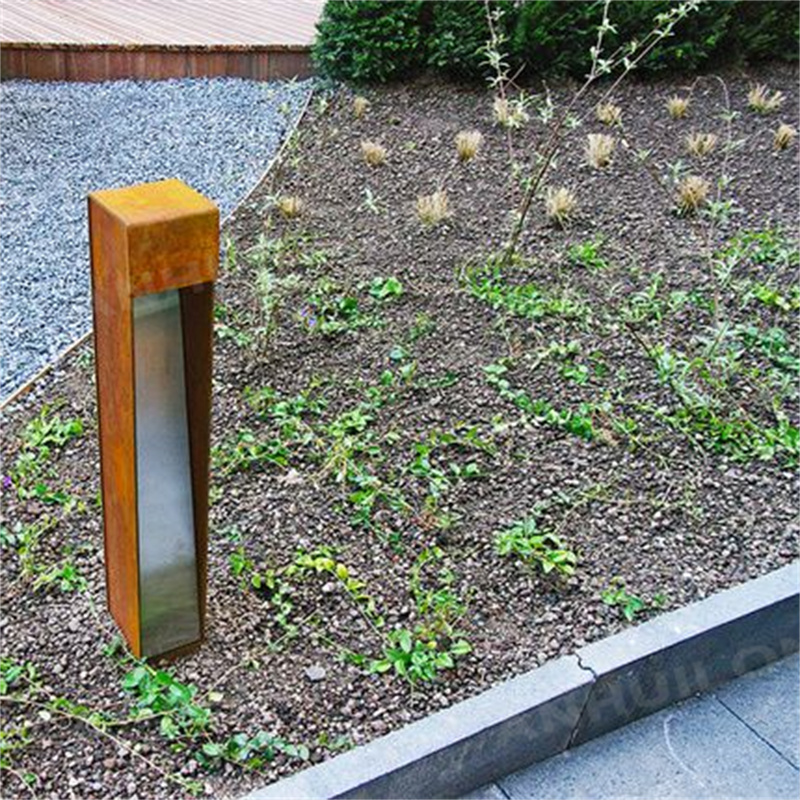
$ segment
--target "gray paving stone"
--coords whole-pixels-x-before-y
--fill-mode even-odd
[[[490,689],[451,708],[443,710],[358,748],[247,795],[243,800],[265,800],[321,798],[402,798],[406,799],[458,797],[473,787],[489,783],[499,776],[562,751],[568,743],[588,694],[591,675],[580,667],[575,656],[566,656]]]
[[[467,794],[462,796],[461,800],[507,800],[506,796],[496,783],[491,783],[478,788]]]
[[[583,666],[592,670],[596,678],[572,745],[583,743],[634,720],[758,668],[798,650],[800,562],[796,562],[761,578],[721,592],[703,600],[584,647],[577,654]]]
[[[796,767],[800,768],[800,727],[798,721],[800,702],[800,655],[796,654],[721,687],[715,693],[720,701],[774,747]]]
[[[500,786],[512,800],[557,798],[561,800],[615,800],[669,798],[688,800],[723,800],[727,798],[797,798],[800,790],[799,772],[757,737],[712,695],[684,702],[498,781]]]

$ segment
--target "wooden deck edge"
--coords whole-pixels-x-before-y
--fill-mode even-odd
[[[196,77],[237,77],[258,80],[268,80],[309,77],[313,72],[309,46],[280,45],[110,45],[8,43],[0,45],[0,80],[25,79],[39,81],[80,81],[91,82],[126,79],[157,80]]]

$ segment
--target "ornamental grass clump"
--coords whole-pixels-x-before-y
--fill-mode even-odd
[[[622,110],[620,106],[610,102],[606,102],[597,105],[595,109],[596,118],[602,123],[609,126],[621,124]]]
[[[777,150],[783,150],[789,147],[797,136],[797,130],[792,126],[781,122],[774,134],[774,145]]]
[[[373,167],[381,165],[385,162],[387,154],[386,148],[381,145],[371,141],[366,140],[361,142],[361,149],[364,160],[368,165]]]
[[[455,144],[459,159],[462,163],[468,161],[475,157],[483,139],[482,134],[475,129],[470,131],[460,131],[455,138]]]
[[[293,219],[298,217],[303,213],[304,207],[304,203],[299,197],[293,196],[283,196],[278,199],[277,206],[282,216],[286,219]]]
[[[563,227],[570,222],[577,208],[577,200],[575,194],[570,190],[565,187],[548,187],[545,196],[545,209],[548,219],[553,223],[559,226]]]
[[[715,148],[718,142],[717,134],[709,133],[693,132],[686,136],[686,150],[693,156],[698,157],[702,157],[712,152]]]
[[[782,106],[785,98],[782,92],[778,91],[771,92],[764,84],[757,84],[750,89],[747,96],[748,104],[751,109],[757,113],[762,114],[768,114],[774,112]]]
[[[362,96],[356,96],[353,101],[353,111],[354,115],[358,120],[364,117],[370,105],[368,100]]]
[[[681,97],[677,95],[669,97],[666,104],[668,112],[671,118],[676,119],[681,119],[685,117],[689,109],[690,101],[688,98]]]
[[[422,223],[427,226],[434,226],[450,216],[447,193],[445,189],[440,189],[429,195],[425,195],[418,197],[416,204],[417,216]]]
[[[495,122],[505,128],[512,129],[520,128],[529,121],[529,115],[525,110],[523,102],[518,99],[514,99],[510,100],[504,97],[498,96],[494,100],[493,107],[493,111]]]
[[[709,182],[700,176],[690,175],[679,181],[676,200],[679,213],[683,215],[694,214],[706,204],[710,188]]]
[[[589,134],[587,138],[586,157],[590,166],[597,168],[601,168],[610,164],[615,145],[615,138],[606,134]]]

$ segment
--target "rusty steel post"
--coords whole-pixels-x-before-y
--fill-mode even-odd
[[[176,656],[200,646],[205,634],[213,291],[219,256],[219,212],[214,204],[179,181],[165,181],[96,192],[89,195],[89,206],[98,412],[101,459],[105,554],[108,606],[136,657]]]

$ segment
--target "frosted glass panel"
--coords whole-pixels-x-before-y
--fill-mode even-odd
[[[198,640],[200,636],[200,625],[189,446],[180,304],[178,290],[134,298],[134,327],[137,495],[142,655],[158,654]]]

